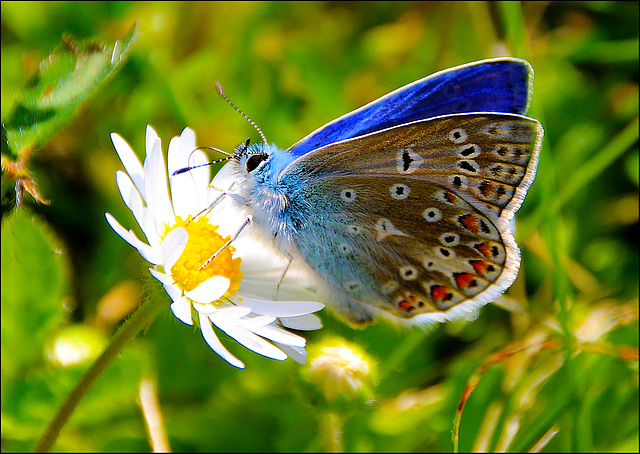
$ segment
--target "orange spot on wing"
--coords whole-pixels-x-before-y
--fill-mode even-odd
[[[476,276],[472,274],[468,273],[458,273],[454,275],[457,283],[459,287],[463,289],[469,286],[469,284],[473,281]]]
[[[451,293],[449,289],[446,286],[436,285],[432,287],[431,288],[431,295],[434,300],[434,301],[438,302],[443,300],[448,297]]]
[[[459,221],[463,226],[469,230],[474,233],[478,233],[479,232],[478,219],[475,215],[470,214],[459,217]]]
[[[480,276],[484,276],[484,272],[487,268],[488,265],[487,262],[480,260],[470,260],[470,263],[476,271]]]
[[[399,307],[402,311],[407,312],[408,312],[413,309],[413,306],[411,302],[407,300],[402,300],[404,301],[400,302]]]
[[[490,249],[491,247],[491,243],[489,242],[485,242],[478,245],[476,245],[476,249],[477,249],[486,257],[490,257],[491,253]]]

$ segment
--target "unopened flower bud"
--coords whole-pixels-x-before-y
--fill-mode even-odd
[[[369,402],[372,398],[376,375],[374,371],[375,365],[368,355],[357,346],[340,339],[329,339],[309,349],[308,363],[303,372],[306,378],[319,396],[319,401],[324,403],[331,407]]]

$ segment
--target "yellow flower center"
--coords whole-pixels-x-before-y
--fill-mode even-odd
[[[183,252],[170,271],[176,285],[184,292],[190,291],[209,278],[216,276],[223,276],[228,278],[232,283],[223,297],[233,296],[239,288],[239,283],[244,275],[240,270],[241,258],[233,258],[234,246],[229,245],[222,251],[201,270],[199,269],[204,264],[228,241],[230,237],[223,238],[217,231],[218,226],[211,225],[206,217],[199,217],[193,221],[190,214],[185,221],[176,216],[176,223],[168,229],[166,233],[176,228],[181,227],[185,228],[189,236],[188,241]]]

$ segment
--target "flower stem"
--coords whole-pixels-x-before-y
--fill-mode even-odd
[[[323,412],[320,416],[319,420],[320,430],[320,435],[323,445],[323,452],[344,452],[343,439],[342,440],[343,422],[341,416],[332,412]]]
[[[154,454],[159,452],[166,453],[171,452],[169,442],[158,399],[155,379],[150,374],[141,381],[139,389],[139,403],[143,416],[150,445]]]
[[[66,398],[49,424],[45,432],[34,447],[34,452],[47,452],[52,448],[60,433],[77,406],[97,379],[130,341],[142,330],[147,327],[166,306],[150,298],[144,301],[132,315],[118,330],[114,335],[110,343],[82,377]]]

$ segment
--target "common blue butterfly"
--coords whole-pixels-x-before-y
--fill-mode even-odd
[[[268,142],[238,146],[229,164],[237,177],[238,192],[232,197],[247,205],[253,225],[294,263],[301,263],[318,277],[334,308],[355,326],[369,324],[381,313],[396,320],[424,322],[450,320],[496,298],[515,281],[521,255],[513,237],[514,218],[535,176],[543,129],[537,120],[524,116],[530,101],[533,70],[525,60],[500,58],[471,63],[436,73],[401,88],[323,126],[284,151]]]

